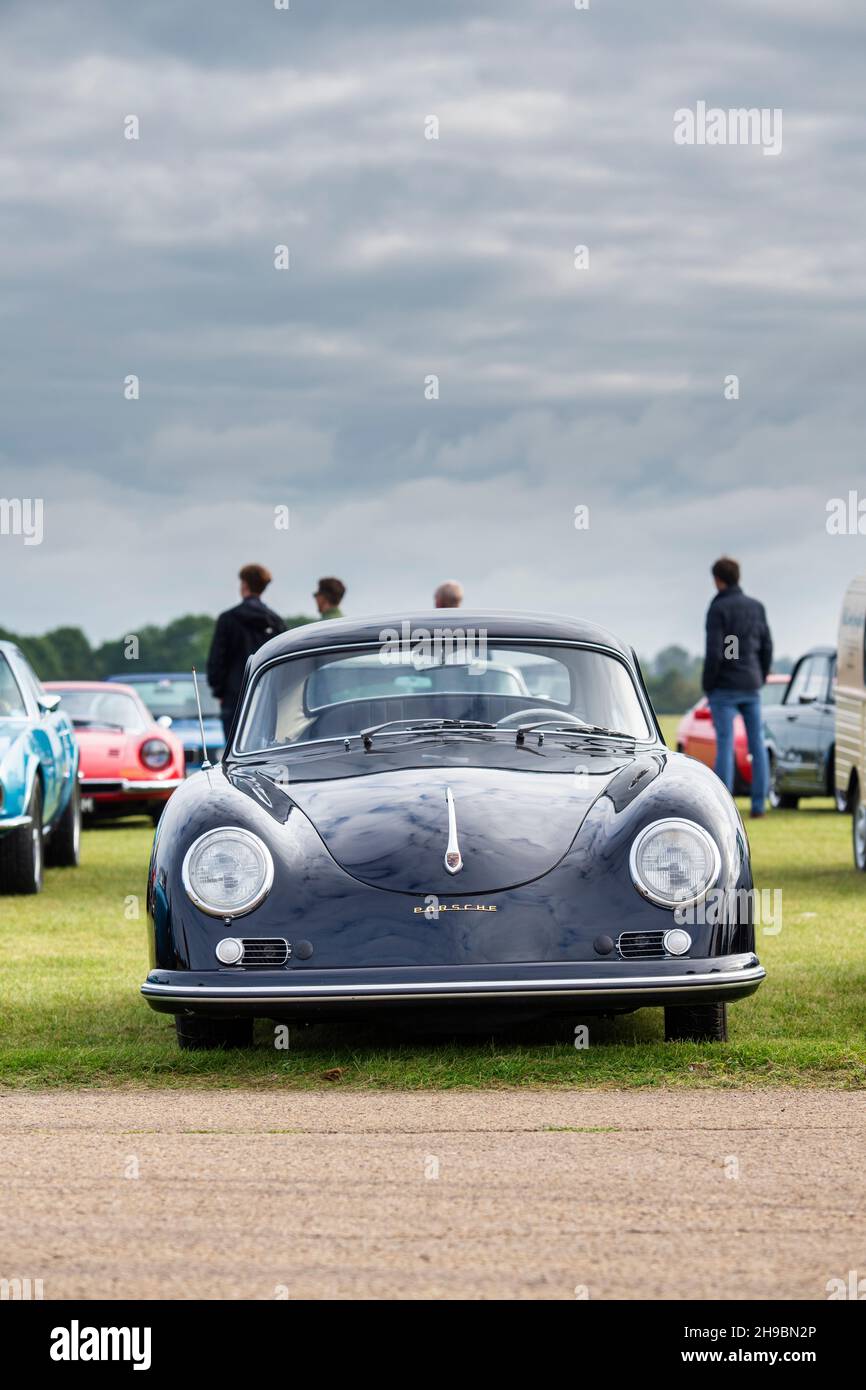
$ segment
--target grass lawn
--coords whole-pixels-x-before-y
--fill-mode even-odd
[[[243,1085],[313,1087],[331,1084],[378,1088],[440,1088],[460,1086],[604,1086],[789,1084],[864,1087],[866,1080],[866,880],[852,869],[849,818],[836,815],[830,802],[804,802],[809,809],[772,814],[749,828],[757,887],[783,892],[783,926],[779,935],[758,934],[758,951],[769,977],[755,996],[730,1006],[731,1041],[726,1045],[663,1044],[661,1010],[646,1010],[615,1020],[589,1020],[591,1045],[583,1051],[573,1048],[571,1020],[558,1035],[536,1029],[456,1042],[345,1027],[292,1028],[288,1051],[274,1050],[272,1024],[259,1023],[255,1050],[183,1054],[176,1048],[172,1019],[152,1013],[137,991],[146,971],[144,884],[152,832],[149,824],[134,821],[86,832],[79,870],[47,870],[45,889],[38,898],[0,898],[3,959],[0,965],[0,1086]],[[677,721],[664,721],[667,737]]]

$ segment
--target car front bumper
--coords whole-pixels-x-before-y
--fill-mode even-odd
[[[140,989],[150,1005],[159,1012],[216,1014],[235,1013],[268,1017],[275,1013],[333,1012],[336,1005],[348,1012],[396,1004],[434,1004],[440,1001],[483,1000],[495,1003],[571,1002],[589,1012],[628,1010],[657,1005],[714,1002],[743,997],[755,991],[767,974],[753,953],[697,960],[667,959],[658,961],[597,963],[592,962],[491,965],[480,967],[397,967],[340,971],[290,967],[272,970],[229,968],[205,972],[152,970]]]
[[[32,817],[26,814],[4,819],[0,817],[0,835],[6,832],[28,827],[32,824]]]
[[[181,777],[160,779],[130,779],[126,778],[112,779],[80,778],[80,784],[82,796],[95,802],[126,800],[149,800],[166,799],[179,787],[183,785],[185,779]]]

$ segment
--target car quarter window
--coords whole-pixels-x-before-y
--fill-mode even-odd
[[[5,655],[0,652],[0,717],[27,717],[27,711],[23,695],[13,672]]]

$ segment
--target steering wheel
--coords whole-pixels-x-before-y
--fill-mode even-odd
[[[496,727],[503,728],[514,728],[529,724],[545,721],[551,724],[565,724],[577,727],[586,727],[586,722],[568,711],[560,711],[546,707],[531,707],[510,714],[497,721]]]

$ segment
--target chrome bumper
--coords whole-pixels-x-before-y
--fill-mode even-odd
[[[12,817],[5,819],[0,819],[0,835],[5,831],[28,827],[32,824],[32,817],[28,815],[21,815],[16,817]]]
[[[124,778],[118,779],[80,778],[80,785],[83,794],[88,796],[149,795],[162,791],[173,791],[184,784],[184,778],[176,778],[157,780],[137,780]]]
[[[461,969],[459,973],[430,970],[431,975],[447,973],[451,978],[424,978],[423,968],[412,972],[414,979],[368,981],[305,979],[305,975],[365,975],[369,971],[251,971],[242,969],[205,972],[152,971],[140,991],[157,1010],[170,1012],[215,1006],[242,1007],[251,1012],[301,1004],[336,1002],[354,1003],[419,1002],[423,1000],[569,998],[637,1008],[680,994],[689,998],[739,996],[753,992],[767,975],[755,956],[722,958],[713,968],[633,975],[618,972],[617,977],[563,973],[563,967],[518,970],[510,978]],[[267,973],[270,979],[259,984],[250,983],[250,975]],[[695,962],[705,968],[710,962]]]

